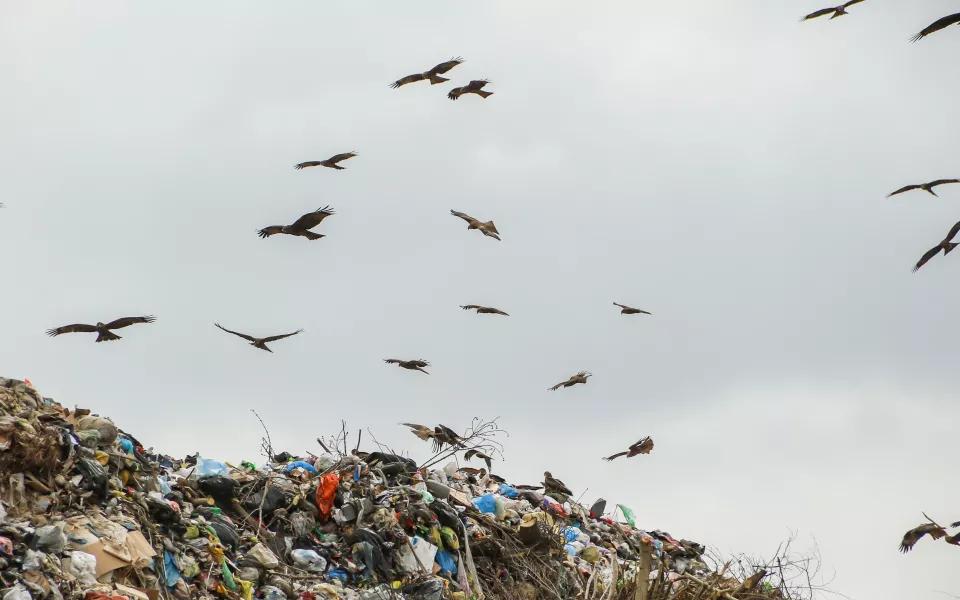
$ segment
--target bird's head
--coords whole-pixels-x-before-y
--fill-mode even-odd
[[[101,328],[105,327],[105,324],[101,322],[97,322],[96,327]]]
[[[552,476],[551,472],[547,471],[544,472],[544,477],[547,478],[552,478]]]

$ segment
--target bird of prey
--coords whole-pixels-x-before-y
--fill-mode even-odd
[[[427,441],[433,438],[435,434],[433,429],[422,425],[410,423],[402,423],[402,425],[409,427],[414,434],[420,439],[424,441]]]
[[[462,219],[468,223],[468,230],[477,229],[486,236],[491,237],[499,241],[500,241],[499,233],[493,221],[482,222],[462,212],[451,210],[451,214]]]
[[[300,163],[294,166],[298,170],[305,168],[318,166],[322,166],[339,170],[343,170],[346,168],[339,166],[338,163],[351,158],[357,156],[357,152],[349,152],[335,155],[325,160],[319,161],[309,161]]]
[[[327,217],[336,213],[331,207],[327,206],[303,215],[296,220],[293,224],[284,226],[279,225],[269,226],[262,229],[257,232],[260,237],[264,239],[272,235],[281,234],[304,237],[309,240],[316,240],[325,236],[308,230],[317,226]]]
[[[486,307],[477,305],[461,305],[460,307],[465,310],[476,310],[477,314],[497,314],[506,316],[510,316],[508,314],[498,309],[490,307]]]
[[[425,72],[406,76],[390,84],[391,88],[395,89],[407,84],[425,80],[429,80],[433,85],[449,81],[449,79],[438,76],[445,73],[465,61],[460,57],[456,57],[437,65]]]
[[[912,185],[908,185],[893,192],[887,195],[888,198],[898,194],[917,189],[923,190],[937,197],[937,195],[932,188],[939,185],[953,183],[960,183],[960,179],[940,179],[927,183]]]
[[[649,437],[645,437],[629,447],[627,451],[620,452],[605,458],[602,460],[611,461],[621,456],[625,456],[629,458],[641,454],[649,454],[654,446],[653,440]]]
[[[919,269],[942,250],[945,256],[951,252],[958,244],[951,241],[960,231],[960,222],[957,222],[950,230],[945,238],[936,246],[927,251],[920,259],[911,271],[915,272]]]
[[[543,488],[542,484],[538,486],[531,485],[522,484],[518,485],[513,485],[514,489],[521,491],[533,491],[538,490]]]
[[[566,388],[578,384],[583,384],[587,383],[587,379],[593,375],[585,371],[581,371],[567,380],[559,383],[547,390],[551,391],[555,391],[562,387]]]
[[[960,24],[960,13],[956,13],[942,18],[936,21],[911,38],[912,43],[918,41],[926,36],[941,30],[953,24]]]
[[[451,446],[464,447],[462,439],[455,431],[448,427],[441,424],[434,428],[434,433],[433,438],[435,443],[436,451],[442,450],[444,445]]]
[[[802,18],[801,21],[805,21],[813,19],[832,13],[834,14],[829,19],[831,20],[840,16],[848,14],[845,9],[855,4],[862,2],[864,0],[850,0],[842,5],[830,8],[825,8],[809,14]]]
[[[613,304],[621,308],[621,314],[629,314],[627,315],[636,314],[646,314],[648,315],[653,314],[647,311],[631,307],[621,304],[614,302]]]
[[[482,460],[486,463],[488,469],[492,468],[492,457],[475,448],[474,448],[467,451],[464,455],[464,459],[468,461],[475,457]]]
[[[155,317],[151,315],[146,316],[130,317],[120,318],[105,324],[99,321],[96,325],[80,324],[74,324],[48,330],[46,333],[52,337],[67,333],[83,332],[92,333],[96,332],[98,335],[95,341],[96,343],[121,339],[121,336],[114,334],[110,330],[123,328],[134,324],[143,323],[151,323],[155,321]]]
[[[390,364],[397,364],[399,367],[410,370],[417,370],[427,374],[430,374],[422,368],[430,365],[430,363],[424,360],[384,359],[384,362]]]
[[[224,328],[217,323],[215,323],[216,327],[217,327],[224,331],[240,337],[247,340],[255,347],[272,353],[273,351],[265,344],[275,341],[296,335],[304,330],[300,329],[292,333],[278,335],[262,338],[257,338],[241,333]]]
[[[544,477],[543,486],[546,492],[556,491],[571,497],[574,493],[560,480],[553,477],[549,471],[544,471]]]
[[[906,532],[900,546],[900,552],[906,553],[913,549],[914,545],[925,535],[929,535],[935,540],[939,539],[946,536],[946,530],[941,526],[937,524],[924,513],[929,522],[919,526]]]
[[[454,88],[448,93],[448,98],[452,100],[457,100],[460,96],[473,93],[482,97],[482,98],[486,98],[493,94],[493,92],[483,91],[482,89],[490,80],[472,80],[465,86]]]

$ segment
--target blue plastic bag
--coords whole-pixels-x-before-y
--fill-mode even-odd
[[[347,583],[349,577],[347,572],[342,569],[335,569],[328,572],[328,578],[332,580],[337,579],[341,580],[343,583]]]
[[[127,453],[132,453],[134,449],[134,444],[130,440],[121,437],[119,440],[122,449]]]
[[[311,464],[304,461],[296,461],[288,464],[284,467],[283,471],[286,472],[292,471],[292,470],[297,468],[301,468],[313,474],[317,473],[316,468]]]
[[[473,499],[473,503],[478,510],[483,513],[492,514],[496,513],[496,502],[494,497],[492,494],[488,494],[481,497]]]
[[[581,533],[578,529],[572,527],[568,527],[561,530],[567,542],[571,542],[576,541],[580,537]]]
[[[198,479],[218,475],[226,475],[229,473],[229,469],[225,463],[216,460],[204,458],[198,455],[195,473],[195,477]]]
[[[173,588],[181,578],[181,573],[173,556],[170,552],[166,551],[164,553],[164,558],[165,582],[168,588]]]
[[[436,553],[435,561],[440,567],[441,571],[453,573],[457,573],[457,564],[452,555],[445,551],[441,550]]]
[[[520,496],[519,491],[512,487],[506,484],[501,484],[499,490],[500,494],[506,497],[511,499],[515,499]]]
[[[575,557],[576,555],[576,550],[573,546],[569,544],[565,544],[564,546],[564,550],[566,550],[571,557]]]

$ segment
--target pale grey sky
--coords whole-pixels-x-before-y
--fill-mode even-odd
[[[909,267],[960,218],[960,188],[883,198],[901,185],[960,175],[955,148],[960,30],[952,27],[912,45],[909,36],[960,7],[956,1],[863,2],[842,19],[797,23],[824,2],[613,1],[361,2],[43,3],[0,0],[0,162],[0,263],[4,268],[2,374],[29,378],[47,395],[106,414],[146,443],[178,456],[195,450],[224,460],[259,459],[256,407],[281,447],[301,454],[344,419],[421,458],[425,447],[396,423],[405,420],[464,428],[473,416],[497,417],[510,434],[500,472],[518,481],[536,481],[546,468],[579,491],[633,507],[642,525],[733,551],[769,554],[792,529],[817,539],[836,589],[854,598],[943,598],[939,590],[960,594],[957,548],[925,539],[906,557],[896,552],[900,535],[927,514],[944,521],[960,520],[954,426],[960,416],[955,387],[959,256],[938,257],[914,275]],[[120,331],[122,341],[96,345],[89,333],[47,338],[48,327],[153,313],[159,320]],[[254,231],[329,204],[338,212],[319,227],[326,239],[258,238]],[[465,58],[446,85],[388,88],[389,82],[457,55]],[[305,328],[266,353],[214,328],[213,323],[260,336]],[[598,459],[648,434],[657,441],[653,455],[606,464]],[[445,99],[446,90],[474,78],[491,78],[492,98]],[[502,243],[468,231],[449,209],[497,221]],[[292,169],[295,163],[358,150],[345,171]],[[391,356],[432,360],[430,377],[382,364]],[[588,384],[550,394],[546,388],[583,368],[595,374]],[[497,306],[512,317],[476,315],[458,309],[467,302]],[[653,317],[621,317],[613,300],[648,309]]]

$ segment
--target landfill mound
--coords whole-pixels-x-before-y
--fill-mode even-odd
[[[738,579],[731,574],[729,561],[718,572],[707,567],[703,546],[662,532],[637,529],[627,508],[625,524],[604,515],[605,501],[586,509],[569,497],[513,487],[483,471],[467,475],[454,464],[430,471],[406,457],[384,452],[339,451],[301,458],[282,453],[260,468],[245,462],[238,467],[199,456],[178,460],[149,450],[110,421],[83,409],[69,409],[38,393],[29,382],[0,378],[0,573],[5,587],[3,600],[82,598],[89,600],[142,600],[211,598],[285,600],[329,600],[549,599],[648,600],[786,598],[785,587],[764,581],[766,569]]]

